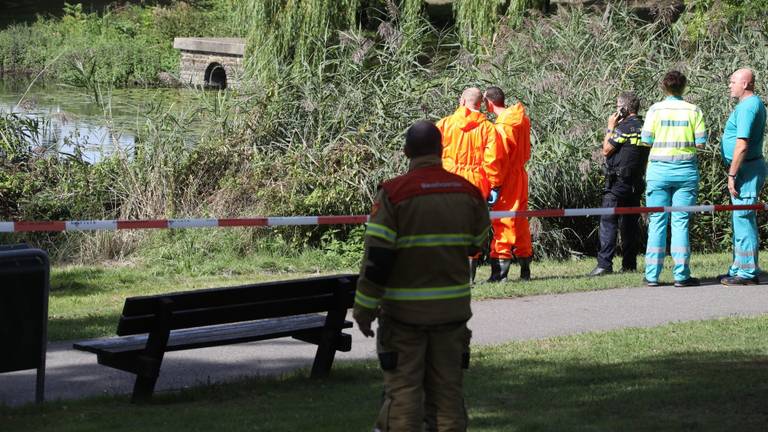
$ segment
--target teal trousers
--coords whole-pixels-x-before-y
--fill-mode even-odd
[[[671,218],[671,242],[670,253],[674,261],[673,274],[675,281],[682,281],[690,278],[690,264],[689,222],[691,214],[687,212],[674,212],[670,213],[651,213],[649,217],[648,238],[645,259],[645,279],[652,282],[658,282],[663,267],[666,251],[667,228]],[[696,204],[698,188],[698,174],[687,179],[677,180],[648,178],[646,189],[646,205],[650,207],[661,206],[690,206]]]
[[[733,229],[733,263],[728,271],[729,275],[750,279],[758,277],[760,272],[758,261],[759,242],[756,215],[756,211],[734,211],[732,215]],[[744,162],[740,168],[736,180],[736,187],[739,193],[739,198],[731,196],[731,202],[735,205],[752,205],[757,203],[760,191],[765,181],[766,173],[766,167],[763,159],[752,161]]]

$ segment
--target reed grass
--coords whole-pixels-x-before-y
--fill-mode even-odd
[[[283,41],[259,49],[250,66],[255,77],[250,86],[227,92],[200,92],[191,108],[179,113],[160,104],[150,108],[134,149],[114,154],[91,166],[76,160],[56,161],[50,158],[31,166],[15,184],[26,183],[13,216],[24,219],[77,219],[332,214],[366,214],[379,181],[403,173],[407,163],[401,152],[404,130],[418,118],[437,120],[453,111],[459,94],[467,86],[497,85],[506,90],[511,102],[523,101],[532,120],[532,159],[529,164],[531,208],[599,207],[603,182],[598,151],[606,119],[619,92],[632,89],[642,97],[644,109],[663,98],[657,82],[668,69],[679,68],[689,76],[690,87],[686,98],[703,109],[710,132],[709,148],[700,153],[700,204],[728,203],[718,146],[722,127],[733,105],[727,95],[727,76],[740,65],[754,68],[759,78],[768,72],[768,35],[764,25],[744,19],[729,26],[713,26],[711,33],[701,34],[690,31],[696,20],[687,14],[677,21],[646,22],[624,8],[611,7],[599,14],[580,8],[563,9],[550,16],[531,14],[516,22],[500,16],[493,38],[473,40],[482,50],[462,42],[462,25],[439,30],[426,21],[415,3],[383,2],[376,28],[333,29],[352,18],[337,16],[337,24],[314,28],[306,40],[284,52],[289,61],[274,61]],[[537,256],[558,258],[595,253],[597,219],[554,218],[532,220]],[[730,247],[730,214],[697,215],[691,229],[693,247],[701,251],[725,251]],[[120,234],[113,236],[95,236],[86,254],[81,246],[65,248],[67,255],[105,256],[130,254],[144,235]],[[317,245],[330,236],[343,243],[352,227],[322,228],[283,228],[272,231],[300,247]],[[278,8],[270,11],[273,24],[297,13]],[[255,5],[278,7],[270,2],[241,2],[238,10],[257,12]],[[274,69],[265,76],[257,68],[269,58]],[[765,82],[758,80],[757,94],[766,95]],[[766,234],[766,216],[760,212],[761,233]],[[193,124],[206,124],[205,130],[195,135]],[[409,8],[412,18],[404,19],[400,7]],[[12,239],[40,241],[39,237],[17,236]],[[244,25],[246,21],[221,20],[233,26]],[[290,24],[300,29],[303,21]]]

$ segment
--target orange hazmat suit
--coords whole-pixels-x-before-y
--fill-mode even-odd
[[[436,125],[442,134],[443,153],[442,154],[443,168],[452,173],[462,176],[479,189],[486,200],[491,188],[501,185],[501,177],[493,175],[488,177],[487,172],[496,173],[500,171],[496,166],[500,166],[501,161],[496,159],[496,154],[503,151],[503,144],[494,126],[482,113],[460,106],[453,114],[438,121]]]
[[[528,177],[525,167],[530,158],[530,120],[526,114],[525,108],[521,103],[508,108],[498,116],[495,125],[503,145],[499,147],[504,154],[491,154],[486,151],[486,160],[493,159],[496,163],[487,163],[485,167],[488,178],[499,179],[500,189],[499,198],[491,210],[498,211],[523,211],[528,209]],[[491,244],[490,257],[500,259],[511,259],[513,255],[521,259],[533,256],[530,230],[527,218],[519,217],[517,218],[503,218],[492,222],[494,235]]]

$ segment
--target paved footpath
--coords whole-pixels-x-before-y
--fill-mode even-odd
[[[676,288],[670,286],[633,288],[481,301],[473,303],[474,316],[470,322],[474,345],[484,345],[630,327],[651,327],[667,323],[733,316],[750,316],[768,313],[768,286],[730,287],[709,285],[700,287]],[[315,349],[313,345],[285,338],[276,340],[168,353],[165,357],[157,387],[158,391],[167,391],[202,384],[230,381],[246,376],[266,376],[311,366]],[[70,341],[49,344],[46,377],[46,400],[69,399],[111,393],[128,394],[132,391],[133,375],[98,365],[95,355],[72,350]],[[0,404],[16,405],[34,401],[34,370],[0,374]],[[353,341],[351,353],[337,353],[337,360],[354,360],[372,358],[376,354],[373,339],[364,338],[356,329],[352,329]]]

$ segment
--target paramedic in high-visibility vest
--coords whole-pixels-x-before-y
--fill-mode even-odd
[[[490,156],[491,163],[487,164],[485,169],[488,177],[502,179],[498,187],[492,188],[489,202],[495,202],[491,209],[495,211],[528,211],[528,176],[525,166],[529,160],[531,151],[530,136],[531,123],[524,106],[519,102],[509,107],[506,106],[505,93],[498,87],[493,86],[486,89],[484,96],[487,111],[496,115],[495,126],[503,145],[498,147],[501,151],[485,153]],[[512,260],[520,264],[520,280],[530,280],[530,265],[533,254],[531,236],[528,219],[523,217],[497,219],[492,222],[493,234],[490,250],[491,275],[487,282],[500,282],[506,280]]]
[[[763,139],[766,122],[766,109],[760,98],[754,93],[755,85],[755,73],[749,69],[739,69],[731,75],[729,85],[731,97],[737,99],[738,103],[726,122],[721,141],[721,153],[727,170],[729,194],[733,205],[751,205],[756,204],[766,177],[766,166],[763,156]],[[719,278],[723,285],[747,285],[759,283],[758,252],[759,248],[758,229],[755,211],[732,211],[733,235],[733,262],[727,273]]]
[[[642,142],[651,145],[648,167],[646,173],[646,205],[650,207],[663,206],[691,206],[696,204],[699,180],[697,150],[704,147],[708,135],[702,112],[699,107],[683,100],[682,96],[687,84],[686,76],[678,71],[669,71],[664,77],[661,84],[666,96],[665,100],[652,105],[647,113],[641,133]],[[689,232],[690,212],[671,212],[671,240],[670,253],[674,262],[673,273],[675,287],[699,286],[699,280],[691,276]],[[649,215],[648,238],[645,259],[645,281],[648,286],[658,286],[666,254],[667,227],[670,220],[670,213],[656,212]]]
[[[497,189],[502,185],[504,179],[501,171],[492,167],[501,163],[504,154],[502,141],[493,125],[480,110],[482,102],[482,93],[477,87],[470,87],[463,91],[459,101],[459,106],[454,113],[440,120],[436,124],[441,133],[443,146],[442,159],[444,169],[464,178],[478,188],[485,199],[490,199],[489,204],[495,204],[494,199],[498,197],[497,193],[492,194],[492,190]],[[470,257],[470,280],[474,280],[480,254]]]
[[[404,151],[410,162],[408,173],[381,184],[373,205],[365,236],[365,250],[352,315],[363,335],[373,336],[372,321],[378,318],[377,351],[384,378],[384,399],[374,430],[384,432],[412,432],[429,431],[467,431],[467,416],[463,396],[463,374],[469,363],[469,343],[472,334],[466,325],[471,316],[470,302],[471,294],[468,256],[477,252],[487,239],[490,226],[488,209],[479,189],[462,177],[444,170],[441,163],[441,134],[432,122],[421,121],[408,128]]]

